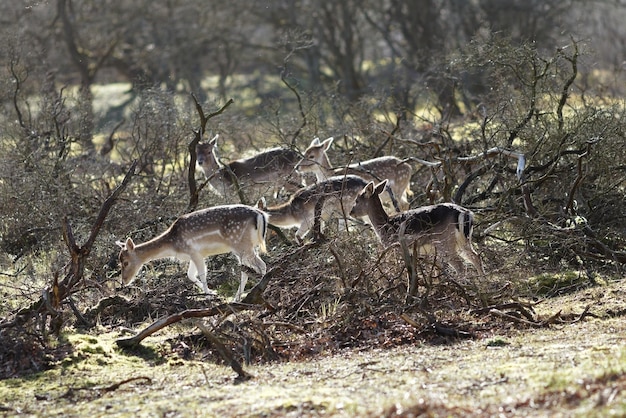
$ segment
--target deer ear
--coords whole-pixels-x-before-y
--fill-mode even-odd
[[[127,238],[125,245],[125,249],[131,251],[135,249],[135,245],[131,237]]]
[[[217,140],[219,136],[219,134],[216,134],[209,142],[208,144],[211,146],[215,146],[217,142]]]
[[[118,240],[119,241],[115,241],[115,244],[121,248],[124,249],[126,248],[126,243],[122,241]]]
[[[257,202],[255,206],[260,210],[263,210],[267,209],[267,206],[265,197],[261,197]]]
[[[374,190],[374,184],[373,182],[369,182],[364,188],[362,192],[361,193],[365,194],[369,197],[373,194]]]
[[[333,141],[334,141],[334,137],[329,137],[320,144],[323,145],[325,151],[329,149]]]
[[[377,185],[376,186],[374,192],[374,193],[379,194],[381,194],[385,189],[387,185],[388,181],[388,179],[385,179]]]
[[[320,144],[320,142],[319,137],[315,137],[317,138],[314,138],[309,146],[311,147],[312,146],[319,146]]]

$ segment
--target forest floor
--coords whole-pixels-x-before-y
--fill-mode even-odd
[[[240,382],[231,368],[202,353],[189,356],[179,349],[171,350],[171,341],[178,335],[197,331],[190,323],[178,323],[145,339],[140,347],[129,351],[118,348],[114,340],[126,335],[122,329],[102,329],[88,334],[68,332],[62,337],[69,353],[50,369],[26,376],[0,380],[0,416],[220,416],[283,417],[320,416],[346,417],[359,416],[414,417],[418,416],[581,417],[626,416],[626,279],[545,300],[535,307],[538,316],[549,317],[558,312],[572,317],[571,321],[538,328],[502,327],[472,339],[441,338],[435,342],[413,342],[387,347],[371,346],[322,351],[298,360],[281,360],[243,366],[254,377]],[[196,352],[194,346],[184,346],[190,352]]]

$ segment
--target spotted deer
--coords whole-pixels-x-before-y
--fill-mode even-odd
[[[283,186],[288,191],[294,191],[302,187],[302,179],[295,169],[296,164],[302,159],[298,151],[284,148],[273,148],[246,159],[239,159],[226,164],[221,163],[217,154],[217,140],[220,135],[216,135],[208,142],[196,145],[197,163],[213,188],[222,196],[227,195],[235,189],[235,181],[242,187],[270,188],[275,196]]]
[[[236,256],[242,268],[240,285],[234,299],[238,301],[244,291],[248,277],[246,267],[262,275],[266,274],[266,265],[256,251],[266,252],[265,238],[268,220],[267,214],[258,209],[249,206],[236,204],[219,206],[196,211],[179,217],[164,233],[144,243],[135,244],[130,237],[124,242],[117,240],[116,244],[120,246],[119,260],[121,267],[123,284],[127,285],[131,283],[144,264],[153,260],[171,257],[190,262],[187,274],[188,278],[206,294],[210,294],[206,280],[207,272],[204,257],[232,252]]]
[[[472,246],[471,239],[473,227],[473,213],[464,207],[451,203],[445,203],[422,207],[390,216],[384,211],[379,196],[386,186],[387,181],[385,180],[375,185],[373,181],[368,183],[357,196],[350,213],[353,217],[368,217],[373,228],[380,242],[387,247],[399,241],[399,235],[403,229],[403,238],[408,245],[415,243],[423,254],[436,254],[441,256],[460,274],[466,272],[463,258],[471,263],[480,275],[485,276],[482,261]]]
[[[358,175],[366,180],[379,182],[388,178],[388,185],[399,202],[400,210],[407,210],[409,206],[408,197],[413,194],[410,188],[410,181],[413,169],[410,164],[393,156],[385,156],[351,164],[345,167],[333,168],[327,153],[333,141],[333,136],[323,141],[316,137],[304,152],[303,157],[295,168],[304,173],[309,172],[315,173],[317,180],[321,181],[329,177],[346,174]],[[382,197],[387,204],[391,201],[387,198]]]
[[[318,215],[322,221],[327,222],[332,218],[346,219],[357,195],[368,183],[360,177],[352,175],[332,177],[320,182],[301,189],[291,196],[290,201],[271,207],[265,207],[261,204],[262,209],[269,215],[269,223],[281,228],[287,228],[298,227],[295,238],[301,243],[306,234],[314,227],[317,206]]]

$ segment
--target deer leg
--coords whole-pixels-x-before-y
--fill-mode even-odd
[[[241,276],[240,283],[239,287],[233,299],[234,302],[238,302],[241,301],[241,297],[245,290],[245,288],[248,278],[248,276],[246,272],[246,267],[242,266]]]
[[[480,257],[473,247],[471,241],[471,227],[470,230],[470,234],[467,236],[461,231],[458,228],[455,232],[455,236],[454,253],[457,257],[462,257],[462,259],[472,264],[478,273],[483,277],[485,277],[485,274],[482,262]]]
[[[457,234],[454,241],[445,238],[437,243],[435,247],[437,251],[437,255],[441,257],[441,259],[452,267],[457,275],[467,276],[467,269],[463,259],[460,254],[461,250],[456,240],[459,239]]]
[[[237,302],[241,300],[241,297],[245,290],[245,286],[247,282],[248,278],[248,272],[252,271],[263,276],[267,273],[267,267],[265,263],[257,254],[253,252],[252,254],[243,254],[239,256],[241,267],[241,279],[239,288],[233,300]]]
[[[302,221],[298,229],[295,234],[297,242],[300,244],[302,244],[306,235],[313,227],[314,222],[313,221],[310,217],[306,216]]]
[[[241,259],[241,263],[245,266],[251,269],[259,275],[263,276],[267,273],[267,268],[266,264],[259,256],[259,255],[254,252],[250,253],[242,254]]]
[[[457,253],[453,252],[444,256],[448,262],[453,268],[457,274],[465,276],[467,275],[467,269],[463,259]]]
[[[468,241],[467,245],[462,248],[461,253],[462,257],[472,264],[476,270],[482,277],[486,276],[481,258]]]
[[[344,231],[347,230],[348,226],[347,220],[346,217],[342,216],[338,218],[337,224],[338,232]]]
[[[210,293],[208,288],[206,279],[207,273],[207,269],[203,258],[199,257],[192,257],[187,274],[189,279],[194,283],[206,294]],[[196,278],[196,274],[200,279]]]
[[[197,274],[198,272],[195,263],[192,261],[190,261],[189,266],[187,273],[187,275],[190,281],[191,281],[197,286],[201,289],[202,289],[202,284],[197,278]]]
[[[330,216],[324,210],[324,203],[326,199],[326,195],[322,195],[315,204],[314,209],[312,223],[311,227],[309,229],[313,228],[314,240],[318,240],[322,238],[322,222],[325,216]]]
[[[410,208],[410,204],[407,196],[406,191],[403,191],[400,196],[399,200],[399,204],[400,208],[402,211],[406,211]]]

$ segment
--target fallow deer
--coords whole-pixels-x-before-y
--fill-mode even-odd
[[[171,257],[190,262],[187,277],[205,293],[209,293],[206,279],[207,269],[204,260],[208,256],[233,252],[242,267],[240,286],[234,298],[237,302],[243,294],[248,277],[246,267],[262,275],[266,274],[266,265],[256,251],[266,252],[265,238],[268,220],[268,215],[256,208],[238,204],[218,206],[196,211],[181,216],[162,234],[144,243],[135,244],[130,237],[124,242],[117,240],[116,244],[120,246],[119,260],[121,267],[123,284],[127,285],[131,283],[144,264],[153,260]]]
[[[235,189],[235,179],[240,187],[260,187],[272,189],[275,196],[282,187],[289,191],[295,191],[302,187],[302,180],[295,169],[296,164],[302,159],[298,151],[284,148],[273,148],[246,159],[235,160],[225,165],[220,162],[217,155],[217,140],[220,135],[216,135],[209,142],[196,145],[197,163],[213,188],[222,196],[227,195]]]
[[[269,217],[269,223],[282,228],[298,227],[296,238],[300,243],[314,225],[315,217],[319,216],[325,222],[334,217],[341,219],[346,219],[357,195],[368,183],[360,177],[351,175],[333,177],[301,189],[291,196],[290,201],[271,207],[262,207]]]
[[[462,259],[469,261],[481,275],[485,276],[481,259],[472,246],[471,239],[473,227],[473,213],[464,207],[451,203],[444,203],[418,208],[390,216],[384,210],[379,196],[386,186],[388,181],[384,180],[376,185],[372,182],[368,183],[356,198],[350,213],[353,217],[368,217],[373,228],[380,242],[385,246],[389,246],[399,241],[399,234],[403,229],[403,238],[408,245],[416,243],[422,253],[431,254],[435,251],[440,255],[459,273],[465,272],[465,266]]]
[[[413,169],[410,164],[393,156],[385,156],[351,164],[345,167],[333,168],[327,153],[333,141],[333,136],[323,141],[316,137],[304,152],[303,157],[296,167],[300,171],[304,173],[309,172],[314,172],[319,182],[329,177],[347,174],[358,175],[366,180],[379,182],[388,178],[388,185],[399,202],[401,210],[407,210],[409,206],[408,197],[413,194],[410,188],[410,181]],[[390,199],[384,198],[387,203]]]

